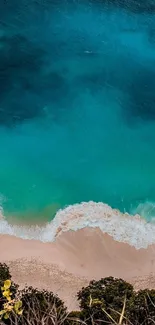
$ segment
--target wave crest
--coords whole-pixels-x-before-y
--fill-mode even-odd
[[[138,249],[143,247],[144,248],[151,244],[155,242],[155,223],[147,223],[145,219],[142,218],[137,214],[133,216],[127,213],[123,214],[118,210],[113,209],[109,206],[101,202],[97,203],[92,201],[90,202],[85,202],[78,204],[71,205],[64,209],[59,210],[56,214],[54,219],[50,222],[42,226],[27,226],[11,225],[3,216],[0,211],[0,234],[4,234],[11,235],[25,239],[32,239],[39,240],[43,242],[51,242],[55,240],[62,232],[71,230],[75,231],[86,227],[99,228],[105,233],[107,233],[112,236],[115,240],[130,244]]]

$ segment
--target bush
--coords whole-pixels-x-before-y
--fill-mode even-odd
[[[21,291],[21,298],[23,311],[23,315],[22,316],[19,320],[18,324],[34,324],[32,325],[46,324],[50,325],[57,324],[62,324],[67,316],[67,310],[63,302],[59,297],[55,295],[51,292],[45,291],[47,290],[40,291],[31,287],[28,287]]]
[[[125,300],[126,302],[125,317],[127,314],[128,307],[130,300],[134,298],[134,293],[133,286],[121,279],[115,279],[112,277],[108,277],[97,281],[91,281],[88,287],[82,289],[78,294],[78,299],[80,302],[80,307],[83,313],[83,320],[87,322],[87,324],[92,324],[92,318],[96,325],[102,320],[102,322],[111,322],[113,318],[113,322],[119,322],[120,315],[122,311]]]
[[[11,291],[11,287],[12,283],[10,279],[6,280],[5,280],[2,287],[1,288],[2,297],[3,305],[2,303],[2,308],[0,311],[0,319],[1,321],[5,321],[9,320],[12,316],[13,315],[22,315],[22,302],[14,296],[13,298],[13,295]],[[9,322],[10,321],[6,322],[9,323]]]
[[[9,268],[5,263],[1,264],[3,263],[0,263],[0,283],[2,283],[6,280],[11,279],[11,275],[9,269]]]
[[[147,290],[141,290],[136,294],[135,295],[133,300],[131,300],[130,305],[130,307],[128,313],[129,320],[135,325],[137,324],[150,325],[155,324],[155,290],[149,290],[145,289]]]
[[[0,263],[0,288],[3,287],[4,282],[7,280],[11,280],[11,275],[9,269],[9,267],[4,263]],[[16,294],[18,287],[19,286],[12,282],[11,281],[11,285],[10,290],[12,294],[12,298],[14,298]],[[8,299],[5,299],[2,293],[2,290],[0,290],[0,312],[3,308],[3,304],[8,301],[6,300]]]
[[[83,316],[81,311],[73,311],[69,313],[65,321],[65,325],[78,325],[82,323],[82,320]]]
[[[51,292],[44,290],[40,291],[31,287],[26,288],[21,291],[17,291],[18,286],[11,281],[11,277],[8,266],[0,263],[0,324],[14,325],[88,325],[115,324],[136,325],[151,325],[155,324],[155,290],[141,290],[138,292],[134,292],[132,285],[121,279],[116,279],[112,277],[108,277],[100,280],[101,281],[91,281],[89,285],[78,292],[77,296],[80,303],[80,311],[73,311],[67,314],[67,310],[62,300]],[[120,315],[123,316],[120,322]]]

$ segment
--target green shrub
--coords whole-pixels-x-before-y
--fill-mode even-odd
[[[78,294],[78,299],[80,302],[80,307],[83,313],[83,320],[87,322],[87,324],[92,324],[92,318],[96,325],[101,319],[103,323],[104,322],[112,322],[112,318],[115,322],[118,322],[122,311],[125,300],[126,300],[126,305],[125,316],[126,316],[130,299],[134,297],[134,293],[133,286],[125,281],[121,279],[116,279],[112,277],[108,277],[97,281],[91,281],[88,287],[82,289]]]
[[[11,275],[9,269],[9,268],[5,263],[1,264],[3,263],[0,263],[0,283],[4,282],[6,280],[11,279]]]
[[[121,279],[116,279],[112,277],[108,277],[100,280],[101,281],[91,281],[89,285],[77,293],[81,311],[73,311],[67,314],[67,310],[62,300],[51,292],[44,290],[40,291],[31,287],[26,288],[21,291],[17,291],[18,286],[11,281],[11,275],[8,266],[0,263],[0,311],[2,316],[8,315],[8,320],[1,316],[2,324],[13,325],[11,324],[20,325],[94,325],[108,324],[143,325],[151,325],[155,324],[155,290],[141,290],[135,293],[132,285]],[[122,319],[119,323],[121,312],[122,314]]]
[[[141,290],[135,294],[134,298],[130,301],[130,307],[128,311],[128,317],[132,324],[133,323],[135,324],[133,325],[140,324],[147,325],[151,325],[155,324],[155,290],[150,290],[144,289],[146,290]]]
[[[47,290],[40,291],[31,287],[28,287],[21,291],[21,297],[23,312],[23,314],[20,320],[19,324],[30,324],[30,323],[34,325],[43,324],[53,325],[54,324],[62,324],[65,319],[67,315],[67,310],[62,300],[56,295],[55,295],[51,292],[45,291]]]

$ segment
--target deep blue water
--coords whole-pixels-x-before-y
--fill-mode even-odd
[[[136,208],[141,204],[146,218],[150,218],[154,208],[155,196],[155,3],[151,1],[100,1],[12,0],[0,1],[0,184],[1,204],[7,217],[11,216],[23,219],[51,219],[57,208],[78,202],[91,200],[102,201],[127,212],[140,211]]]

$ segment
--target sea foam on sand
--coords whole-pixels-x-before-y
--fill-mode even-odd
[[[5,219],[1,212],[0,225],[0,234],[4,234],[11,235],[21,238],[26,239],[32,239],[39,240],[43,242],[51,242],[55,240],[61,233],[71,230],[77,231],[76,230],[88,227],[95,228],[100,228],[101,231],[108,234],[118,241],[130,244],[131,246],[135,246],[137,249],[141,248],[145,248],[151,244],[155,243],[155,223],[148,223],[142,218],[138,215],[132,216],[127,213],[123,214],[118,210],[113,209],[109,206],[101,202],[97,203],[90,201],[72,205],[65,208],[57,212],[55,217],[52,221],[48,223],[43,226],[30,226],[12,225]]]
[[[148,223],[138,215],[132,216],[128,214],[123,214],[102,203],[89,202],[87,203],[75,204],[57,212],[54,220],[42,227],[36,226],[31,227],[12,225],[2,216],[0,223],[0,262],[4,262],[8,264],[13,280],[23,288],[26,284],[37,288],[50,290],[57,294],[63,299],[70,310],[77,310],[78,306],[76,295],[82,286],[88,285],[89,281],[93,279],[99,280],[101,277],[112,276],[124,279],[132,283],[136,289],[155,288],[155,245],[150,245],[155,242],[155,225],[152,223]]]

